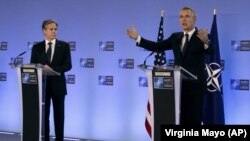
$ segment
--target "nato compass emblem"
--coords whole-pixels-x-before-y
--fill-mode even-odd
[[[207,81],[207,90],[210,92],[214,92],[218,91],[221,92],[221,87],[222,85],[220,79],[221,81],[221,73],[222,69],[220,65],[218,63],[212,62],[214,63],[206,64],[206,68],[208,76]]]

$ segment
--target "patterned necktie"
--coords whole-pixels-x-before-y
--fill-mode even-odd
[[[185,36],[185,42],[182,49],[182,54],[184,55],[185,52],[187,47],[188,42],[188,38],[189,34],[186,33]]]
[[[52,42],[49,42],[48,45],[49,47],[46,54],[47,54],[47,59],[50,64],[51,56],[51,52],[52,48],[51,50]]]

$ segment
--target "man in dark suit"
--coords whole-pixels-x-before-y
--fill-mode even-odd
[[[127,31],[128,36],[136,41],[137,45],[151,51],[161,51],[168,50],[172,49],[174,54],[175,60],[175,65],[181,66],[199,78],[196,80],[182,80],[181,99],[181,105],[180,124],[185,125],[200,125],[202,121],[202,114],[203,96],[205,92],[206,88],[205,72],[204,71],[205,67],[204,58],[204,54],[213,54],[213,47],[211,46],[207,30],[203,29],[197,29],[195,26],[196,18],[196,14],[194,10],[188,7],[185,7],[180,10],[179,15],[179,21],[183,31],[174,33],[168,38],[160,42],[156,42],[148,40],[144,38],[139,35],[134,27],[128,28]],[[187,39],[187,45],[184,44]]]
[[[72,68],[71,59],[71,54],[69,44],[65,42],[56,39],[58,23],[50,18],[49,20],[44,20],[42,24],[42,30],[45,37],[45,40],[38,43],[33,46],[32,50],[30,63],[40,64],[44,65],[45,69],[49,67],[55,71],[60,73],[60,76],[47,76],[46,83],[45,106],[45,118],[44,141],[49,141],[49,136],[50,128],[49,124],[50,110],[51,100],[53,104],[54,118],[54,123],[55,129],[56,141],[63,141],[64,135],[64,111],[65,95],[67,94],[65,74],[64,73],[68,71]]]

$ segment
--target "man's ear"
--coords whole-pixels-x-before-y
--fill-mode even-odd
[[[45,33],[46,29],[43,29],[42,31],[45,36]]]

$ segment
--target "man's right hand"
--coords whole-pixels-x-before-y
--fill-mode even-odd
[[[135,40],[137,40],[138,36],[139,36],[137,32],[135,27],[134,26],[132,27],[127,29],[127,33],[129,37]]]

